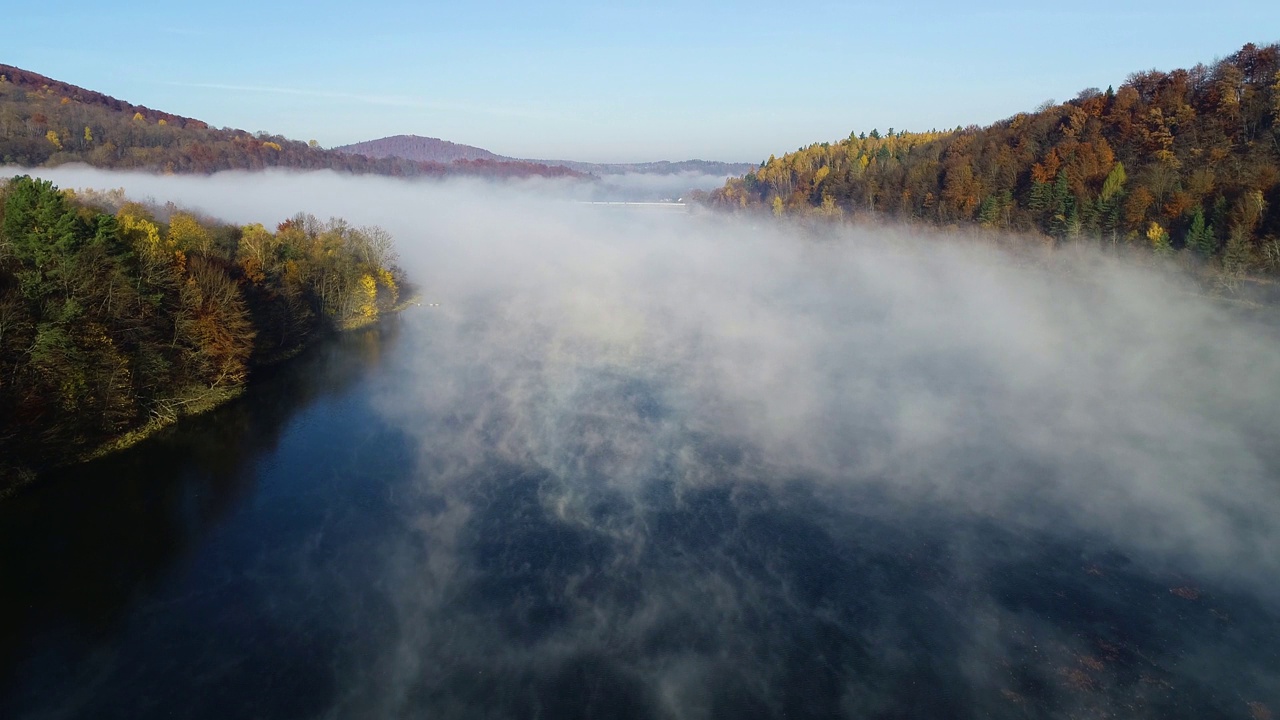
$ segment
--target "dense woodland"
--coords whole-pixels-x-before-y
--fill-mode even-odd
[[[1213,65],[1169,72],[1149,71],[1133,74],[1118,88],[1083,90],[1076,99],[1018,115],[985,128],[972,127],[943,132],[858,132],[839,142],[815,144],[763,163],[758,169],[712,193],[706,200],[719,207],[771,209],[774,214],[865,218],[880,216],[947,226],[974,223],[996,229],[1039,233],[1060,242],[1084,238],[1146,247],[1225,274],[1280,272],[1280,46],[1248,46]]]
[[[227,170],[258,170],[271,167],[304,170],[329,170],[397,176],[438,176],[460,174],[490,177],[583,177],[581,173],[569,169],[526,162],[506,162],[490,159],[467,159],[449,163],[417,161],[393,157],[370,158],[363,155],[322,149],[313,142],[302,142],[263,133],[252,134],[228,128],[216,129],[203,122],[135,105],[7,65],[0,65],[0,163],[32,167],[81,162],[105,169],[141,169],[172,173],[209,173]]]
[[[379,228],[355,228],[338,219],[324,222],[302,214],[271,229],[258,225],[239,227],[202,218],[173,206],[153,207],[127,201],[121,192],[77,194],[23,175],[0,185],[0,492],[41,466],[71,459],[133,429],[164,423],[233,394],[254,367],[292,354],[327,330],[366,323],[395,306],[406,289],[390,236]]]

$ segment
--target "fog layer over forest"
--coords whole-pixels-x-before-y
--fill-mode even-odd
[[[155,177],[63,168],[38,172],[63,187],[125,188],[131,197],[173,201],[234,222],[278,222],[299,211],[390,229],[424,303],[402,314],[401,384],[375,403],[419,448],[412,482],[396,496],[402,524],[363,565],[376,569],[385,625],[342,673],[332,717],[391,716],[429,710],[445,715],[565,716],[567,704],[589,715],[696,717],[782,713],[875,716],[914,701],[921,710],[1006,714],[1027,702],[1057,714],[1092,708],[1136,716],[1171,711],[1240,712],[1280,698],[1276,659],[1258,633],[1280,628],[1280,342],[1274,329],[1249,323],[1172,274],[1083,249],[1009,254],[993,244],[904,229],[804,231],[767,219],[599,208],[564,199],[554,183],[411,182],[320,173]]]

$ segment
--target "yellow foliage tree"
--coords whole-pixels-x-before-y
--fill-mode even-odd
[[[49,130],[46,134],[46,139],[58,150],[62,150],[63,148],[62,144],[58,136],[57,132],[53,130]]]
[[[196,250],[207,253],[212,239],[207,229],[203,226],[191,215],[184,213],[175,213],[170,219],[167,240],[171,246],[183,250]]]
[[[248,258],[254,258],[260,265],[265,266],[269,256],[272,252],[276,244],[274,235],[270,232],[259,222],[241,227],[241,236],[238,248],[238,258],[242,260]]]
[[[1154,250],[1158,253],[1166,253],[1171,251],[1172,249],[1168,232],[1160,225],[1152,220],[1149,225],[1146,234],[1147,238],[1151,243]]]
[[[398,302],[399,291],[398,286],[392,274],[389,270],[380,267],[377,271],[378,279],[388,292],[391,304],[394,305]]]
[[[376,301],[377,297],[377,283],[372,275],[366,274],[360,277],[357,291],[358,315],[367,318],[375,318],[378,313]]]
[[[121,231],[124,236],[133,242],[135,249],[144,256],[153,259],[159,257],[165,250],[162,246],[161,238],[158,226],[152,222],[135,214],[132,208],[127,205],[118,211],[116,217]]]

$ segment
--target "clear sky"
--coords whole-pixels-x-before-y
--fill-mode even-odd
[[[604,2],[248,2],[61,2],[13,6],[4,13],[1,61],[150,107],[250,131],[264,130],[329,146],[403,133],[439,137],[518,157],[620,162],[695,158],[752,162],[817,141],[833,140],[875,127],[918,130],[990,123],[1051,99],[1066,100],[1085,87],[1118,85],[1134,70],[1185,67],[1232,53],[1244,44],[1280,41],[1280,2],[1231,0],[1201,1],[948,2],[862,3],[692,0],[624,4]]]

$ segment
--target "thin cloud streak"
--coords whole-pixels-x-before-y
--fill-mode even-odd
[[[162,81],[167,86],[235,92],[243,92],[341,100],[372,105],[424,109],[439,112],[450,112],[507,117],[553,119],[561,116],[557,113],[523,108],[492,106],[433,101],[410,96],[361,94],[287,87],[217,83],[197,83],[173,81]]]

